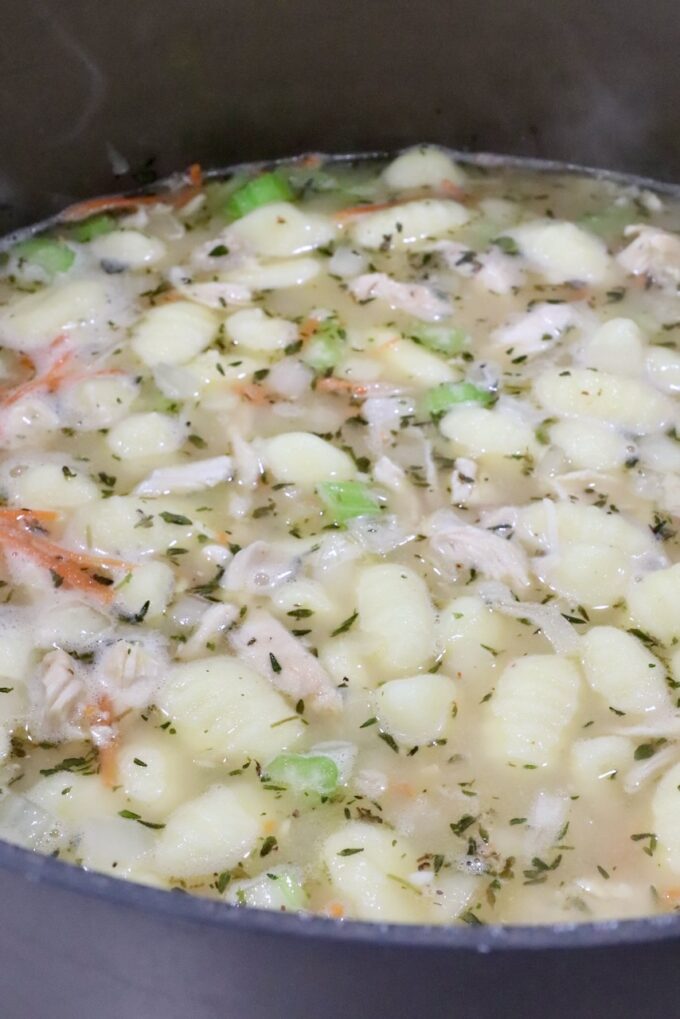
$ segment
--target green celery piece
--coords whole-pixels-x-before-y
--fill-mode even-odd
[[[13,252],[27,261],[36,265],[50,273],[66,272],[72,265],[75,259],[75,252],[62,241],[47,237],[33,237],[16,245]]]
[[[298,795],[313,793],[323,796],[331,795],[338,786],[339,772],[336,762],[329,757],[322,755],[285,753],[276,757],[266,768],[266,779],[277,785],[285,786]]]
[[[451,356],[461,353],[466,347],[468,340],[467,334],[462,329],[454,327],[450,328],[438,326],[422,326],[412,334],[412,339],[435,352]]]
[[[376,515],[380,513],[380,506],[364,484],[355,481],[337,482],[330,481],[319,484],[317,491],[333,520],[337,523],[344,523],[351,518],[367,515]]]
[[[579,225],[601,237],[611,237],[622,232],[627,226],[639,221],[640,213],[632,204],[623,204],[621,205],[612,205],[596,213],[585,215],[578,220]]]
[[[90,242],[98,237],[112,232],[116,227],[116,222],[115,218],[107,214],[101,214],[90,218],[74,226],[72,230],[72,235],[75,240],[82,243]]]
[[[289,201],[294,198],[294,194],[287,180],[275,171],[261,175],[250,180],[234,192],[227,201],[226,210],[234,219],[240,218],[261,206],[274,202],[283,201]]]
[[[494,394],[490,391],[481,389],[469,382],[447,382],[439,385],[427,391],[424,396],[422,404],[423,412],[433,417],[437,417],[456,405],[464,403],[477,403],[483,406],[489,406],[494,400]]]
[[[307,905],[307,900],[304,889],[298,879],[292,874],[288,872],[279,872],[276,878],[281,895],[285,902],[288,909],[295,910],[303,909]]]
[[[344,348],[345,332],[334,319],[329,319],[320,323],[319,327],[304,347],[302,355],[304,361],[318,373],[323,373],[335,367],[341,360]]]

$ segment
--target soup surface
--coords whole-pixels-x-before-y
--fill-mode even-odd
[[[444,151],[417,147],[389,163],[298,160],[269,172],[255,167],[203,183],[196,167],[159,195],[89,202],[68,209],[49,231],[7,247],[0,282],[0,836],[93,870],[242,905],[370,920],[446,924],[563,922],[668,912],[680,904],[680,550],[676,533],[680,504],[680,206],[671,198],[605,179],[455,163]]]

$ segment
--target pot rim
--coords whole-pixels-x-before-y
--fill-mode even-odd
[[[680,915],[669,914],[621,920],[534,925],[416,925],[333,919],[311,914],[277,912],[234,905],[176,891],[171,891],[92,871],[0,840],[0,867],[35,884],[49,885],[65,891],[173,920],[220,928],[234,933],[306,937],[339,943],[372,943],[391,948],[454,950],[484,954],[507,950],[579,949],[659,942],[680,939]]]
[[[533,925],[429,925],[382,923],[354,920],[338,920],[310,914],[277,912],[233,905],[172,890],[167,890],[88,870],[67,862],[0,840],[0,867],[35,884],[51,885],[59,889],[163,917],[250,934],[307,937],[335,942],[372,943],[384,947],[467,951],[484,954],[507,950],[579,949],[659,942],[680,939],[680,913],[619,920]],[[481,152],[468,152],[437,145],[461,163],[488,168],[507,166],[551,173],[581,174],[679,197],[680,185],[610,170],[545,159]],[[389,159],[399,153],[393,150],[345,154],[318,153],[323,161],[340,162]],[[291,156],[275,160],[262,160],[206,171],[206,179],[219,178],[246,168],[263,168],[291,163]],[[59,214],[0,238],[0,250],[59,221]],[[161,179],[152,188],[125,192],[129,194],[148,192],[164,185]]]

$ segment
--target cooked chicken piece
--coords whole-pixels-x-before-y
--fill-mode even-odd
[[[393,280],[384,273],[370,273],[355,278],[348,286],[353,297],[360,303],[378,299],[384,301],[395,309],[401,310],[421,320],[431,322],[451,315],[452,307],[449,300],[439,295],[430,288],[422,284],[400,282]]]
[[[205,655],[206,650],[212,650],[211,646],[219,639],[238,618],[239,612],[237,606],[227,603],[216,603],[207,608],[198,625],[186,643],[179,646],[177,653],[177,657],[183,660],[188,660]]]
[[[222,585],[226,590],[246,592],[250,594],[265,594],[294,577],[299,566],[299,560],[289,554],[262,540],[257,540],[237,552],[230,563]]]
[[[451,491],[451,501],[457,505],[464,505],[470,498],[473,490],[477,475],[477,465],[475,461],[464,457],[458,457],[455,461],[450,483]]]
[[[415,407],[414,401],[407,397],[393,396],[372,396],[364,401],[361,415],[368,424],[369,428],[368,442],[374,452],[379,452],[398,433],[402,418],[413,414]]]
[[[170,467],[156,469],[143,481],[136,486],[134,494],[146,497],[155,497],[172,494],[183,494],[214,487],[232,478],[234,472],[232,458],[224,455]]]
[[[634,240],[617,255],[617,261],[629,273],[636,275],[646,275],[661,287],[671,290],[675,292],[680,284],[680,236],[657,228],[644,225],[631,225],[625,229],[625,236],[635,236]]]
[[[41,661],[31,692],[33,696],[35,716],[35,735],[41,738],[59,740],[83,738],[79,719],[86,701],[86,687],[79,664],[64,651],[59,648],[46,654]]]
[[[521,547],[479,526],[463,523],[451,511],[443,510],[435,513],[426,523],[424,530],[429,535],[431,548],[448,565],[457,569],[472,568],[483,575],[496,580],[507,579],[519,585],[528,585],[528,562],[526,554]]]
[[[252,444],[246,441],[236,429],[228,429],[228,437],[231,447],[237,483],[248,488],[256,488],[264,469],[262,461]]]
[[[525,281],[525,272],[521,258],[504,254],[498,247],[492,247],[487,252],[477,253],[459,242],[441,241],[433,248],[441,253],[447,266],[464,278],[474,278],[488,291],[498,294],[509,294],[512,289],[523,285]]]
[[[252,290],[242,283],[220,280],[194,282],[190,273],[180,267],[173,267],[168,274],[168,278],[174,289],[187,299],[211,308],[222,309],[229,305],[245,305],[252,303]]]
[[[330,677],[315,656],[279,622],[264,611],[256,611],[248,614],[245,622],[230,636],[230,642],[236,654],[269,680],[278,690],[296,700],[302,699],[311,709],[319,711],[339,711],[342,706],[341,696]]]
[[[588,322],[588,314],[577,305],[566,303],[553,304],[548,302],[543,302],[533,306],[527,313],[513,316],[503,325],[491,333],[491,339],[497,344],[505,349],[511,349],[513,356],[525,356],[544,353],[552,348],[552,342],[571,330],[582,327]]]
[[[156,642],[147,646],[143,644],[126,640],[118,640],[105,649],[95,671],[95,681],[102,689],[111,702],[115,715],[120,715],[130,708],[144,707],[152,701],[155,692],[167,672],[167,662],[165,654]]]

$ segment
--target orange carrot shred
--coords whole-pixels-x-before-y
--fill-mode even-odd
[[[272,402],[272,397],[266,388],[257,383],[240,383],[233,387],[235,393],[254,405],[261,406]]]
[[[316,384],[317,391],[332,393],[349,395],[357,397],[365,396],[368,391],[367,386],[349,381],[351,380],[337,378],[333,376],[329,376],[319,380]]]
[[[299,157],[296,161],[297,165],[309,169],[314,169],[320,166],[322,162],[321,156],[317,153],[308,153]]]
[[[327,904],[326,911],[328,916],[334,919],[342,919],[345,913],[344,906],[339,901],[333,901]]]
[[[300,325],[298,335],[303,342],[311,338],[318,330],[321,322],[317,319],[312,317],[307,317]]]
[[[26,555],[42,567],[50,570],[57,583],[71,589],[81,590],[94,595],[104,601],[110,601],[113,595],[113,584],[111,578],[103,577],[98,571],[102,569],[130,569],[129,565],[119,560],[103,556],[90,555],[70,550],[50,540],[47,530],[43,525],[55,519],[58,514],[40,510],[0,508],[0,545],[6,557],[16,554]]]
[[[112,788],[116,785],[118,776],[118,738],[117,734],[108,742],[98,747],[99,765],[99,772],[106,787]],[[110,697],[106,694],[102,694],[94,704],[87,705],[84,710],[85,720],[90,727],[99,726],[113,726],[116,720],[113,704]]]
[[[95,214],[110,211],[115,212],[135,209],[142,206],[164,203],[180,209],[194,198],[202,186],[203,178],[200,164],[194,162],[187,171],[189,185],[175,192],[129,196],[112,195],[88,199],[68,206],[61,214],[60,219],[65,222],[77,222],[90,217]]]
[[[387,202],[370,204],[370,203],[352,206],[342,209],[335,213],[336,222],[345,223],[363,215],[385,210],[405,203],[398,200],[385,201]]]
[[[445,179],[441,181],[440,188],[441,192],[447,197],[452,198],[459,202],[464,202],[468,197],[465,191],[457,184],[450,180]]]
[[[0,394],[0,408],[5,409],[13,405],[33,393],[44,390],[48,393],[55,393],[64,383],[80,381],[84,379],[106,375],[118,375],[123,373],[117,369],[104,369],[97,371],[86,371],[76,372],[72,370],[76,360],[74,352],[66,348],[63,353],[59,354],[45,372],[35,374],[33,378]],[[66,337],[60,336],[50,344],[50,349],[56,353],[64,346],[67,341]]]

